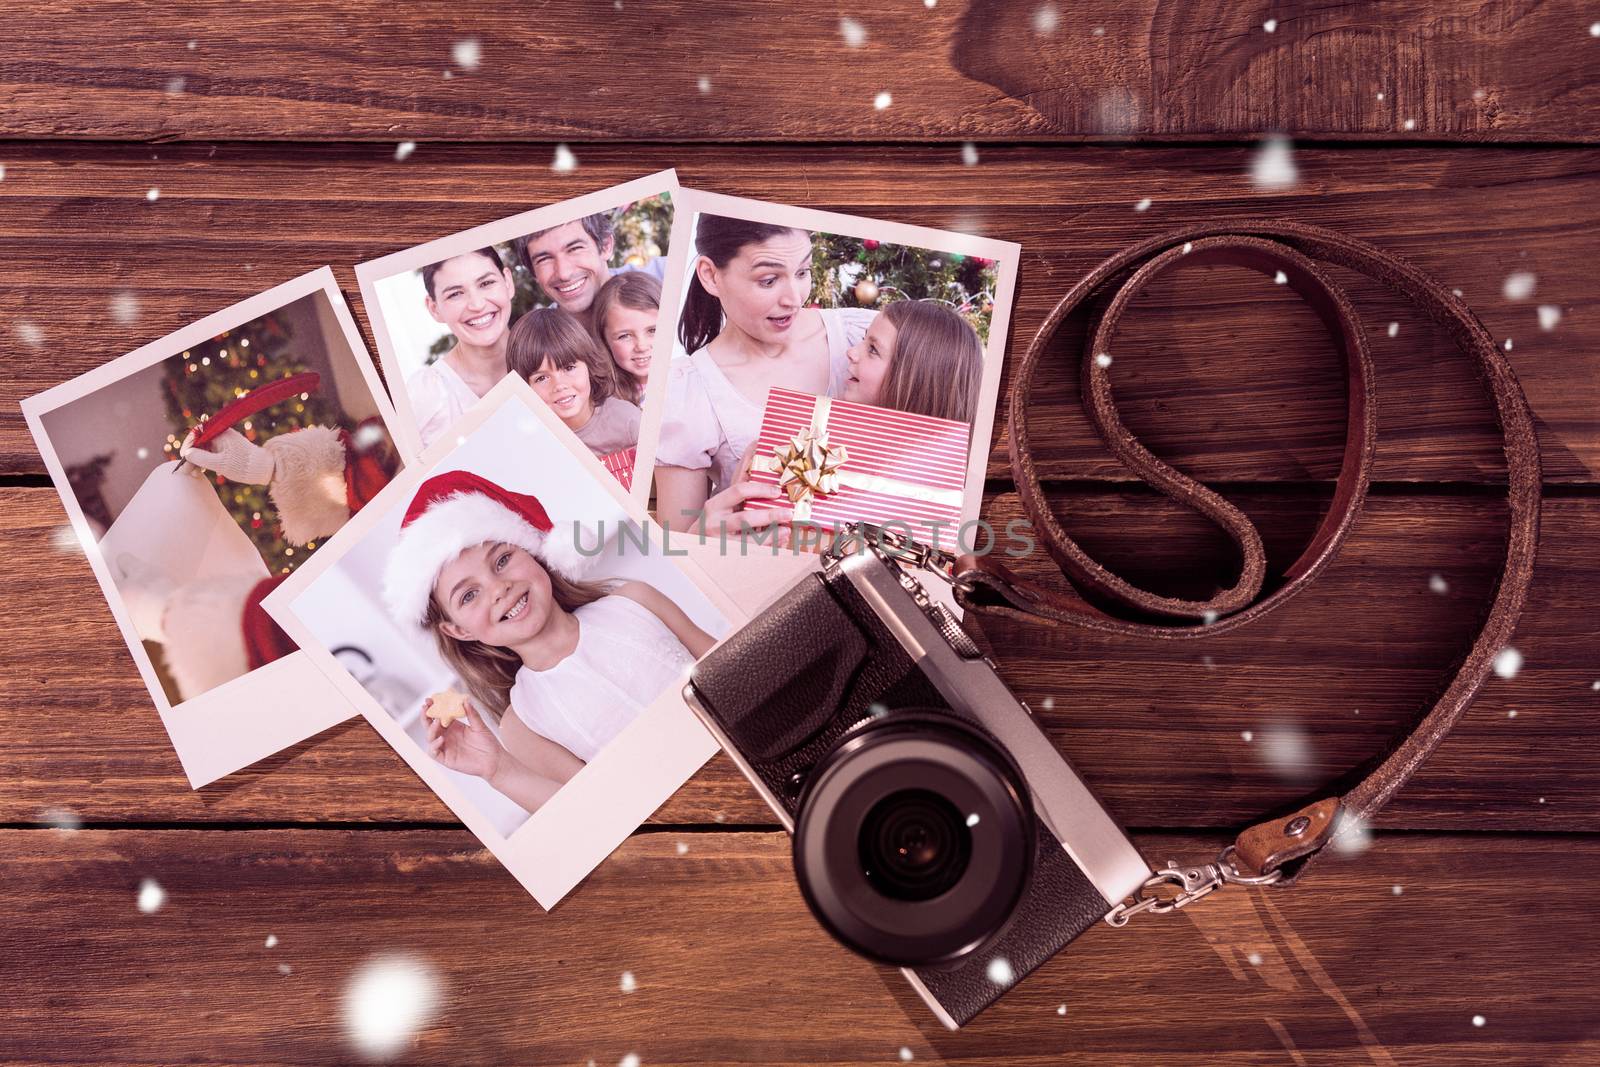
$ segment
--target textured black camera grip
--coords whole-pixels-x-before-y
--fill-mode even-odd
[[[702,703],[747,758],[770,762],[797,748],[828,725],[843,703],[845,694],[872,649],[868,639],[828,592],[820,576],[809,577],[700,662],[690,676]]]

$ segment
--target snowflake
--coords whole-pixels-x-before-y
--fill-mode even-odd
[[[184,92],[186,81],[184,77],[180,76],[174,76],[167,81],[165,88],[167,95],[175,96],[180,95]]]
[[[1257,189],[1287,189],[1299,180],[1299,168],[1294,167],[1294,151],[1289,138],[1269,138],[1261,142],[1261,148],[1250,164],[1250,180]]]
[[[1053,709],[1055,703],[1053,697],[1046,696],[1041,703],[1042,708],[1047,711]],[[1597,688],[1600,688],[1600,683],[1597,683]]]
[[[568,146],[563,143],[557,145],[551,165],[552,172],[565,173],[575,170],[578,165],[578,161]]]
[[[966,822],[966,826],[970,828],[976,826],[980,821],[980,817],[976,812],[968,815]]]
[[[1553,305],[1540,305],[1537,310],[1539,324],[1542,330],[1548,331],[1553,329],[1562,319],[1562,311],[1560,307]]]
[[[621,973],[620,982],[620,991],[626,993],[630,993],[636,990],[637,986],[635,977],[631,971],[625,971]]]
[[[874,718],[879,718],[888,714],[889,708],[885,704],[878,702],[869,704],[868,711],[870,716]]]
[[[197,48],[197,40],[189,40],[186,45],[187,49],[192,51]]]
[[[147,459],[150,453],[148,448],[141,446],[136,451],[136,458],[143,460]]]
[[[266,938],[264,944],[266,948],[274,948],[278,943],[278,939],[276,935],[269,934]]]
[[[677,854],[682,855],[687,854],[689,850],[689,847],[687,843],[679,841],[676,845]]]
[[[465,69],[473,69],[479,66],[482,52],[480,43],[477,39],[470,38],[455,42],[452,48],[452,58],[457,65]]]
[[[1185,242],[1182,248],[1182,253],[1186,255],[1192,251],[1193,246],[1192,242]]]
[[[899,1057],[902,1062],[908,1062],[914,1060],[914,1055],[911,1049],[905,1046],[901,1046],[899,1050]]]
[[[1216,623],[1220,615],[1215,610],[1206,610],[1202,616],[1202,621],[1204,625],[1211,625]]]
[[[1101,26],[1093,27],[1092,36],[1101,37],[1105,35],[1105,29]]]
[[[1365,820],[1358,817],[1341,815],[1331,842],[1335,850],[1349,854],[1363,852],[1372,845],[1372,836]]]
[[[964,142],[961,149],[962,160],[965,165],[970,166],[976,165],[979,159],[979,155],[975,143],[971,142]]]
[[[1407,131],[1411,131],[1415,129],[1415,120],[1411,118],[1407,118],[1403,124],[1403,129]]]
[[[152,187],[147,190],[146,197],[147,201],[153,202],[159,199],[160,195],[160,190],[156,187]]]
[[[1107,353],[1102,352],[1095,356],[1095,361],[1096,365],[1102,368],[1106,368],[1110,366],[1112,362],[1112,357]]]
[[[993,983],[1000,986],[1009,986],[1016,980],[1013,968],[1007,959],[1003,957],[996,957],[988,964],[986,972],[988,979]]]
[[[1589,31],[1590,36],[1600,38],[1600,21],[1590,24]]]
[[[75,831],[81,828],[82,820],[75,812],[63,807],[52,807],[44,809],[41,813],[39,821],[56,829],[69,832]]]
[[[1506,646],[1497,653],[1493,662],[1494,673],[1504,679],[1511,679],[1515,677],[1523,665],[1524,658],[1518,650],[1511,646]]]
[[[1057,1007],[1057,1014],[1060,1016],[1065,1016],[1067,1012],[1067,1005],[1064,1002]]]
[[[1387,329],[1387,335],[1389,338],[1393,338],[1397,336],[1400,328],[1398,322],[1389,322]]]
[[[1263,24],[1264,31],[1268,33],[1274,33],[1277,27],[1277,19],[1268,19]]]
[[[58,527],[52,532],[52,545],[59,551],[66,553],[80,553],[84,551],[82,541],[74,528],[70,524]]]
[[[1448,592],[1449,586],[1447,581],[1440,575],[1434,573],[1429,580],[1429,588],[1433,593],[1442,595]]]
[[[1396,884],[1391,887],[1391,895],[1398,896],[1402,895],[1404,891],[1401,885]]]
[[[403,161],[409,157],[414,151],[416,147],[416,142],[412,141],[404,141],[397,144],[394,155],[395,161]]]
[[[137,899],[137,904],[140,911],[145,914],[153,914],[165,904],[167,893],[154,879],[146,879],[141,882]]]
[[[1135,203],[1134,210],[1140,212],[1148,210],[1153,201],[1148,196]]]
[[[1240,735],[1243,741],[1250,743],[1253,741],[1254,737],[1253,731],[1249,730],[1243,730]]]
[[[1480,1014],[1477,1014],[1472,1017],[1471,1022],[1474,1027],[1481,1027],[1485,1026],[1487,1021],[1486,1017]]]
[[[1060,19],[1059,13],[1054,3],[1045,3],[1038,8],[1033,17],[1033,26],[1035,31],[1040,34],[1051,34],[1058,28]]]
[[[937,0],[924,0],[925,7],[929,9],[933,9],[937,5]]]
[[[352,436],[352,440],[359,450],[367,450],[377,446],[384,440],[384,431],[378,426],[374,424],[369,424],[358,428]]]
[[[619,1067],[640,1067],[641,1060],[637,1053],[630,1052],[623,1057],[619,1062]]]
[[[344,994],[343,1011],[347,1036],[363,1054],[376,1059],[391,1059],[406,1049],[420,1030],[429,1022],[440,1000],[439,980],[431,965],[419,958],[391,954],[370,958],[353,976]]]
[[[116,321],[123,323],[133,322],[138,317],[139,307],[138,298],[131,292],[122,292],[112,298],[110,304],[111,314]]]
[[[1591,683],[1591,691],[1600,691],[1600,680],[1597,680]]]
[[[1260,966],[1263,961],[1262,956],[1258,953],[1252,952],[1247,955],[1247,962],[1253,966]]]
[[[851,48],[859,48],[865,45],[867,41],[867,31],[861,23],[851,18],[841,18],[839,25],[840,32],[846,45]]]
[[[1275,273],[1274,280],[1275,284],[1285,284],[1288,282],[1288,278],[1285,272],[1280,270]]]
[[[282,975],[286,976],[292,973],[292,967],[288,964],[284,963],[280,963],[277,968],[278,972]]]
[[[1516,718],[1518,714],[1517,710],[1513,708],[1514,709],[1508,709],[1507,716],[1508,718],[1512,719]]]
[[[873,102],[873,106],[878,110],[883,110],[888,108],[892,103],[892,97],[890,93],[886,91],[882,91],[877,94]]]
[[[709,93],[712,88],[712,83],[708,76],[703,75],[699,77],[697,84],[698,91],[703,94]]]
[[[1302,730],[1294,725],[1271,725],[1263,733],[1261,751],[1262,758],[1279,776],[1291,779],[1303,779],[1310,773],[1312,762],[1312,749],[1308,738]]]
[[[1537,278],[1533,272],[1519,271],[1508,275],[1503,284],[1503,294],[1506,299],[1517,301],[1525,300],[1532,295],[1535,290]]]
[[[727,820],[724,812],[719,811],[714,814],[714,821],[718,823],[723,823]]]
[[[4,165],[0,165],[0,180],[4,180],[5,173],[5,169]]]
[[[1381,103],[1385,98],[1385,94],[1381,91],[1376,94],[1376,99]]]
[[[1504,342],[1503,346],[1504,350],[1508,352],[1512,350],[1513,346],[1513,339],[1507,338]]]

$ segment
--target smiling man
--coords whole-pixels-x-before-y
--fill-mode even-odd
[[[665,257],[655,257],[639,267],[626,266],[612,267],[608,263],[616,247],[611,213],[597,213],[518,238],[514,242],[518,257],[533,276],[538,286],[558,307],[579,319],[587,327],[591,326],[591,308],[599,289],[613,275],[637,269],[663,279]]]

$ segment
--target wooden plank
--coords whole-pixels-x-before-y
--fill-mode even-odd
[[[986,148],[977,167],[966,167],[951,149],[840,147],[821,158],[813,148],[579,146],[580,170],[553,176],[544,150],[527,146],[423,148],[404,165],[379,149],[284,147],[32,147],[13,148],[0,189],[0,322],[0,474],[43,470],[15,403],[221,307],[326,262],[334,262],[346,293],[357,293],[350,265],[442,234],[677,163],[684,184],[1017,240],[1025,247],[1011,348],[1020,353],[1058,297],[1097,262],[1135,240],[1204,218],[1282,216],[1336,227],[1406,256],[1463,291],[1494,334],[1515,341],[1511,356],[1538,419],[1546,480],[1591,484],[1600,474],[1600,318],[1588,280],[1600,247],[1600,197],[1594,196],[1599,153],[1588,151],[1389,149],[1299,150],[1300,186],[1282,195],[1254,189],[1247,149]],[[1127,425],[1162,456],[1205,481],[1325,481],[1334,475],[1344,433],[1342,376],[1312,314],[1263,276],[1214,267],[1180,276],[1142,297],[1116,349],[1113,380]],[[1494,482],[1505,470],[1485,400],[1471,370],[1438,331],[1374,284],[1346,276],[1370,332],[1381,396],[1378,480]],[[1037,396],[1034,439],[1041,471],[1050,478],[1124,480],[1076,404],[1077,354],[1062,342],[1060,370]],[[1515,302],[1502,294],[1505,277],[1518,270],[1538,276],[1534,298]],[[1540,303],[1563,309],[1563,319],[1549,332],[1537,325]],[[110,315],[110,302],[132,296],[131,322]],[[1004,440],[997,436],[991,474],[1005,476]]]
[[[23,0],[13,8],[0,86],[9,101],[0,136],[166,140],[814,140],[931,141],[1241,136],[1283,131],[1337,138],[1594,141],[1600,88],[1593,77],[1592,11],[1574,0],[1531,6],[1469,3],[1309,4],[1270,9],[1218,4],[1018,4],[1004,0],[886,5],[848,11],[866,37],[853,48],[837,16],[781,3],[685,0],[475,10],[467,21],[439,9],[369,0],[299,0],[218,10],[198,0],[152,6],[124,0],[98,5],[92,26],[68,0]]]
[[[1175,916],[1142,916],[1120,932],[1099,925],[1021,983],[959,1035],[944,1031],[895,972],[860,961],[828,939],[809,916],[791,877],[788,840],[782,833],[636,835],[548,915],[464,832],[131,831],[4,831],[0,957],[7,961],[7,995],[0,999],[0,1059],[7,1063],[334,1063],[357,1059],[343,1026],[342,1000],[355,971],[383,953],[401,953],[437,974],[438,1011],[400,1056],[412,1063],[614,1064],[631,1052],[647,1064],[881,1064],[905,1059],[986,1064],[1133,1064],[1195,1060],[1220,1064],[1583,1064],[1600,1057],[1600,990],[1587,980],[1591,942],[1529,903],[1564,896],[1600,871],[1600,845],[1593,837],[1377,836],[1365,853],[1328,859],[1294,891],[1227,889]],[[1149,857],[1211,855],[1221,839],[1140,835]],[[160,911],[141,915],[134,899],[148,877],[168,893]],[[635,975],[635,991],[620,992],[623,971]]]
[[[1455,657],[1464,652],[1499,565],[1505,508],[1491,496],[1384,496],[1373,498],[1338,559],[1312,587],[1270,617],[1231,634],[1168,646],[992,621],[982,624],[1006,680],[1037,710],[1063,751],[1124,821],[1137,826],[1231,826],[1292,802],[1374,756],[1433,699]],[[95,822],[449,821],[449,813],[363,723],[350,723],[198,792],[191,793],[83,558],[55,547],[63,519],[55,493],[45,489],[0,490],[0,557],[11,561],[12,593],[0,603],[0,627],[9,637],[0,749],[0,822],[29,823],[59,805]],[[1600,826],[1600,753],[1592,743],[1597,671],[1590,638],[1598,581],[1590,550],[1600,499],[1584,496],[1547,500],[1537,575],[1515,643],[1526,662],[1514,679],[1491,678],[1456,733],[1384,815],[1381,826],[1458,829],[1593,830]],[[1228,541],[1150,492],[1079,491],[1057,496],[1057,512],[1089,552],[1134,584],[1191,597],[1233,580],[1238,565]],[[718,757],[654,816],[666,823],[772,823],[772,817],[726,760]],[[1322,500],[1284,493],[1238,492],[1231,497],[1262,528],[1273,573],[1296,554],[1318,519]],[[1018,515],[1014,496],[992,498],[986,514],[1000,526]],[[1042,562],[1021,561],[1019,570],[1048,579]],[[1449,587],[1443,595],[1429,590],[1435,574]]]

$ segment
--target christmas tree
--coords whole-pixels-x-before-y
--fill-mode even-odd
[[[899,299],[936,299],[950,306],[973,326],[981,340],[986,344],[998,272],[997,263],[983,258],[820,232],[814,240],[813,273],[814,285],[813,300],[821,307],[880,307]]]
[[[295,357],[289,328],[274,312],[196,346],[166,362],[164,388],[170,431],[163,449],[170,459],[177,459],[183,438],[206,417],[259,386],[311,369]],[[309,547],[298,550],[283,538],[266,486],[235,483],[208,472],[226,509],[252,540],[272,573],[288,573],[309,554]],[[313,392],[290,398],[255,414],[234,428],[256,445],[279,435],[314,425],[338,426],[338,410],[334,403]]]

